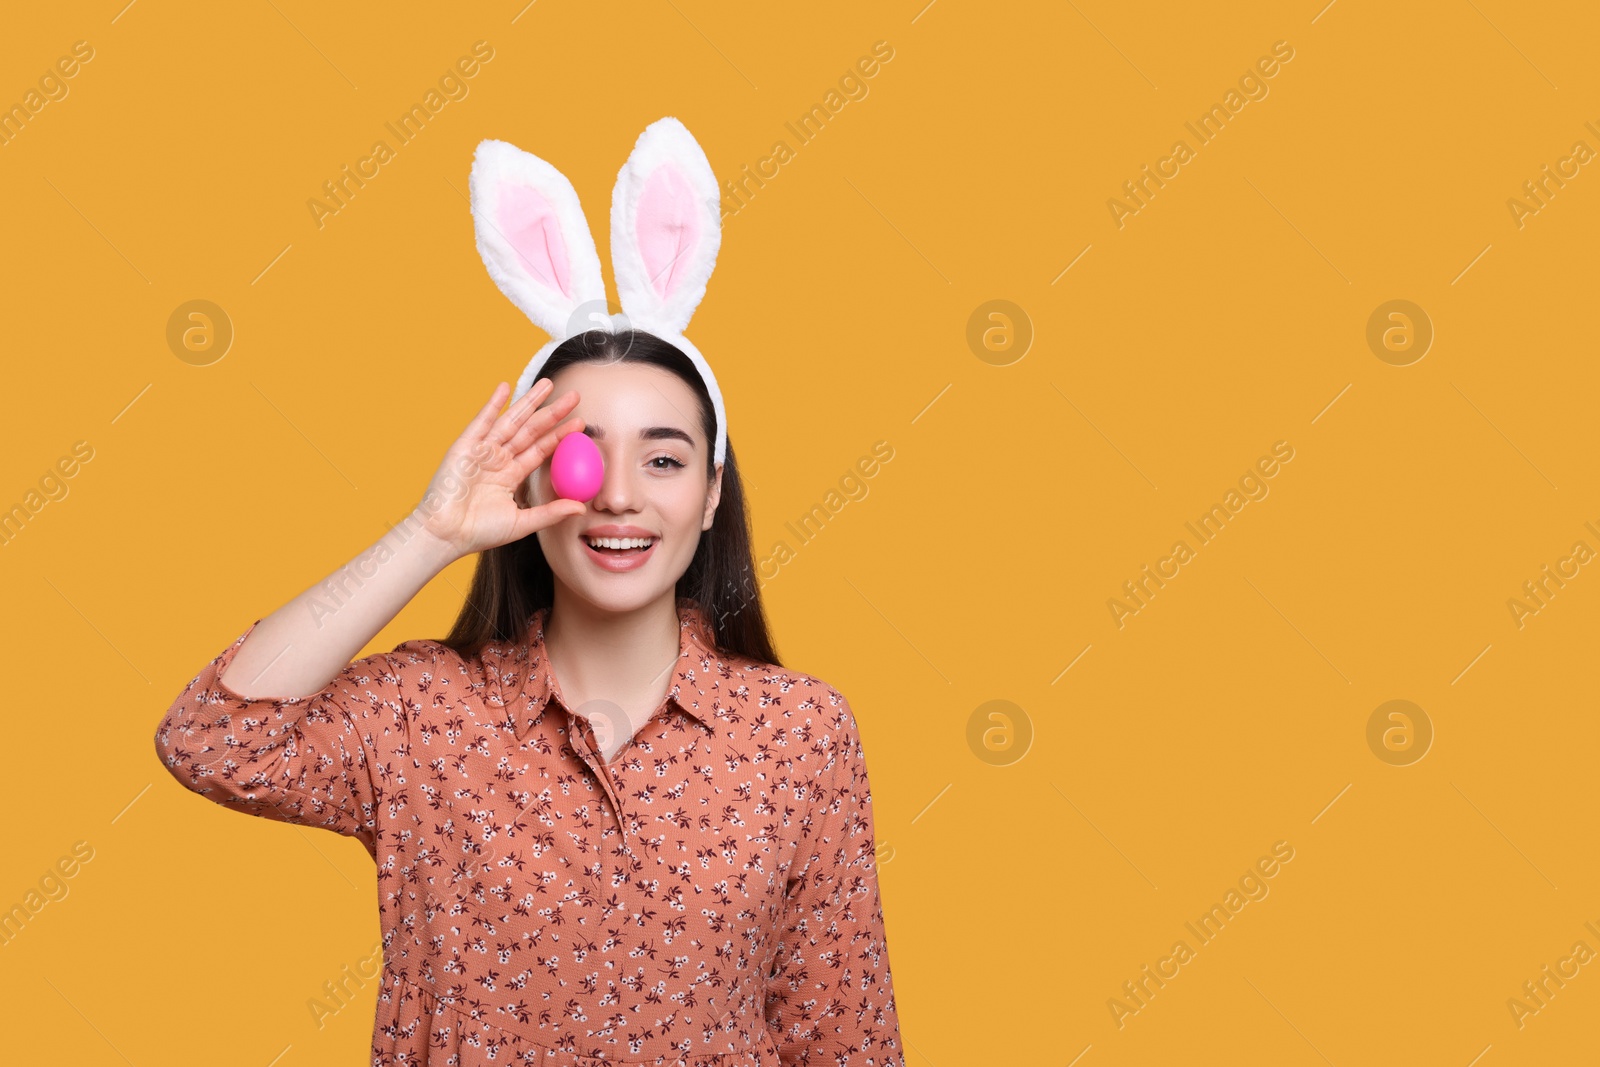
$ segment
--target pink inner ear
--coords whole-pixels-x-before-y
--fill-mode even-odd
[[[568,297],[572,297],[568,256],[555,207],[538,190],[503,180],[498,187],[498,228],[518,255],[523,266],[536,280]]]
[[[684,277],[687,263],[701,239],[701,221],[692,186],[677,168],[669,164],[658,167],[646,181],[640,198],[635,229],[639,251],[648,277],[655,292],[664,299],[672,294]]]

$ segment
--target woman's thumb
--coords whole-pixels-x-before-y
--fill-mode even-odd
[[[584,503],[563,498],[549,503],[519,510],[517,518],[517,538],[526,537],[530,534],[557,524],[565,519],[582,515],[588,510]]]

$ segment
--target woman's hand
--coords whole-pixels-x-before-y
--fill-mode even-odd
[[[560,498],[524,509],[517,502],[518,487],[552,454],[560,438],[583,427],[583,419],[576,417],[556,425],[577,403],[580,395],[570,390],[541,411],[538,407],[554,386],[549,378],[542,378],[502,414],[496,415],[511,389],[504,381],[498,384],[489,401],[450,448],[427,489],[416,513],[424,517],[424,530],[448,548],[455,558],[506,544],[587,511],[586,503]]]

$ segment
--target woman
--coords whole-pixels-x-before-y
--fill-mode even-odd
[[[703,377],[679,348],[647,332],[579,333],[553,349],[536,384],[502,414],[503,382],[449,451],[411,519],[338,572],[251,627],[193,680],[160,722],[155,747],[177,781],[216,802],[256,816],[330,829],[359,839],[377,864],[384,955],[373,1046],[373,1064],[716,1065],[904,1065],[876,873],[870,792],[858,727],[845,697],[821,679],[777,665],[754,579],[745,499],[731,448],[714,464],[715,418]],[[481,553],[470,595],[450,634],[348,662],[439,570],[469,553]],[[605,460],[603,487],[587,504],[554,496],[545,462],[564,433],[588,432]]]

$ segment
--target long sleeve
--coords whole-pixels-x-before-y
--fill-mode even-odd
[[[155,747],[164,767],[181,785],[225,807],[272,820],[325,828],[361,841],[370,854],[376,854],[377,812],[387,800],[396,750],[403,751],[409,739],[411,718],[420,708],[415,684],[406,685],[407,677],[428,669],[430,654],[427,642],[407,642],[391,653],[375,654],[348,664],[320,693],[294,698],[244,697],[227,685],[222,677],[244,642],[259,624],[259,619],[193,679],[161,719],[155,734]]]
[[[766,987],[765,1021],[779,1048],[781,1063],[854,1067],[903,1067],[904,1059],[888,955],[876,864],[874,824],[869,781],[857,723],[845,698],[829,686],[828,730],[814,738],[808,754],[821,760],[810,781],[810,812],[786,888],[784,927]]]

